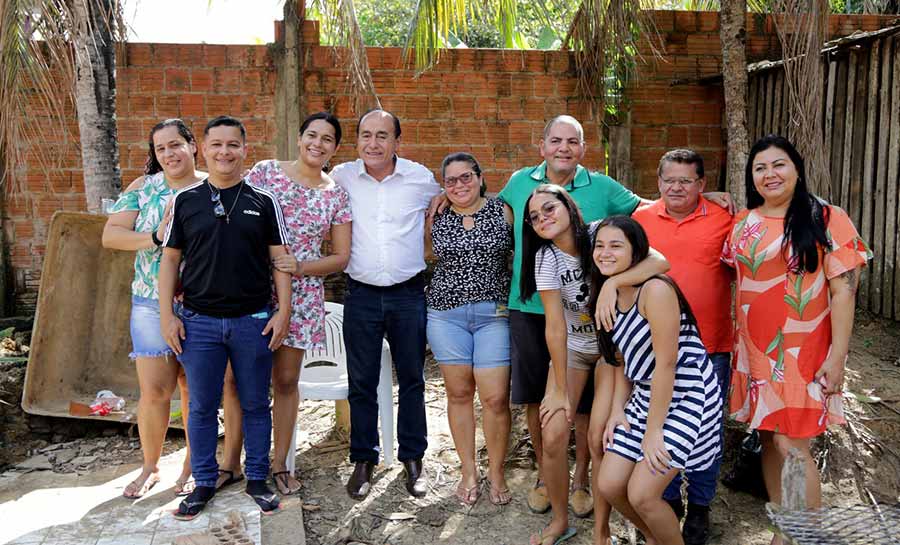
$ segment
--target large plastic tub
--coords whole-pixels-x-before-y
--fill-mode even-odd
[[[135,422],[139,390],[134,364],[128,357],[131,347],[129,324],[131,301],[130,286],[134,273],[134,253],[102,248],[101,235],[107,216],[58,211],[52,218],[47,240],[28,366],[26,372],[22,405],[26,412],[39,415]],[[125,414],[79,417],[69,414],[70,401],[90,404],[99,390],[110,390],[126,399]],[[173,411],[180,410],[180,402],[174,401]]]

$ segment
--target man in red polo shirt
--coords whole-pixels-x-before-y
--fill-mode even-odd
[[[728,210],[712,204],[702,196],[705,186],[703,159],[693,150],[677,149],[665,153],[658,164],[658,183],[661,199],[639,209],[631,216],[644,227],[652,247],[664,254],[671,266],[669,273],[683,291],[697,319],[701,337],[710,356],[724,399],[730,383],[731,353],[733,342],[733,325],[731,313],[731,285],[733,272],[720,261],[721,249],[732,228],[732,217]],[[706,545],[709,534],[709,507],[714,497],[722,457],[706,471],[685,472],[688,483],[688,506],[682,532],[686,545]],[[675,477],[663,495],[680,520],[685,513],[680,491],[681,475]]]

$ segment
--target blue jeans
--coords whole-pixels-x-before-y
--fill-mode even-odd
[[[268,345],[271,335],[261,335],[271,313],[266,307],[260,313],[234,318],[220,318],[204,315],[185,309],[180,312],[187,336],[182,343],[183,352],[179,357],[186,373],[190,398],[189,408],[191,457],[192,473],[197,486],[215,487],[218,476],[218,466],[216,456],[218,422],[217,415],[222,398],[224,377],[227,363],[231,362],[243,416],[242,426],[246,456],[245,471],[249,480],[266,480],[269,470],[269,455],[272,425],[269,398],[273,357]]]
[[[379,451],[377,391],[379,380],[383,339],[387,336],[398,380],[399,392],[397,419],[398,458],[402,461],[416,460],[422,458],[427,447],[427,431],[424,398],[424,359],[426,339],[426,310],[423,275],[419,274],[409,280],[393,286],[381,287],[364,284],[347,277],[344,308],[343,333],[347,356],[351,417],[350,462],[378,462]]]
[[[508,311],[505,304],[492,301],[482,301],[465,304],[448,310],[427,309],[427,338],[433,354],[439,365],[467,365],[477,369],[500,367],[510,367]]]
[[[688,482],[687,491],[688,503],[704,506],[709,506],[715,496],[718,477],[722,461],[721,450],[719,455],[714,463],[707,469],[700,471],[688,471],[684,472]],[[709,354],[725,407],[727,394],[730,385],[731,365],[731,354],[726,352]],[[667,500],[678,500],[681,496],[680,492],[682,473],[678,472],[664,492],[663,498]],[[725,421],[724,412],[720,426],[720,435],[724,440],[724,425]]]

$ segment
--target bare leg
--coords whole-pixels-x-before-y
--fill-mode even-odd
[[[224,423],[225,433],[223,451],[223,461],[220,465],[220,470],[232,471],[235,476],[241,475],[241,453],[243,445],[242,420],[242,412],[237,392],[234,376],[229,362],[225,375],[223,393]],[[222,483],[229,476],[220,474],[218,483]]]
[[[598,493],[621,514],[629,520],[639,530],[648,538],[653,535],[641,517],[632,506],[628,498],[628,483],[635,468],[635,463],[615,453],[605,453],[598,472],[595,466],[595,472],[599,474],[594,478]]]
[[[177,383],[179,367],[173,360],[169,361],[166,357],[140,357],[135,360],[140,390],[140,396],[138,406],[138,425],[144,461],[141,474],[123,491],[126,497],[140,496],[142,488],[148,480],[158,481],[158,463],[169,422],[170,401]]]
[[[575,468],[572,479],[572,485],[573,489],[585,488],[588,484],[588,475],[590,459],[590,454],[588,442],[588,429],[591,415],[575,414]],[[590,371],[571,368],[567,368],[567,381],[570,401],[576,409],[589,376]]]
[[[680,529],[679,522],[672,509],[662,497],[664,490],[679,471],[671,468],[665,473],[651,473],[648,463],[644,460],[636,465],[628,483],[628,501],[650,530],[650,534],[645,534],[647,545],[684,545]]]
[[[782,434],[767,432],[760,432],[762,441],[763,453],[763,471],[767,489],[771,502],[780,504],[782,500],[780,478],[783,467],[784,461],[792,448],[796,448],[805,464],[806,480],[806,499],[808,508],[813,509],[821,506],[821,485],[818,470],[810,451],[810,438],[791,438]],[[772,545],[781,545],[782,541],[780,535],[774,534],[772,541]]]
[[[592,479],[592,491],[598,490],[600,485],[600,469],[603,458],[602,435],[611,411],[614,375],[614,367],[598,361],[595,371],[594,381],[595,393],[591,411],[588,438],[593,468]],[[593,492],[594,510],[594,545],[606,545],[611,535],[609,524],[611,505],[599,492]]]
[[[458,497],[465,503],[474,503],[477,493],[478,479],[475,455],[475,437],[474,396],[476,384],[474,379],[472,365],[440,365],[447,393],[447,414],[453,440],[460,461],[462,477],[457,492]]]
[[[538,468],[538,479],[543,481],[543,440],[540,419],[540,403],[526,404],[526,417],[528,430],[531,437],[532,444],[534,451],[536,464]]]
[[[287,495],[295,493],[300,489],[300,482],[291,474],[274,475],[286,471],[286,460],[296,424],[299,402],[299,395],[298,384],[304,351],[282,345],[274,354],[273,362],[272,383],[274,394],[273,412],[274,446],[273,460],[271,468],[276,486],[281,493]]]
[[[505,505],[511,499],[505,478],[505,462],[511,425],[511,417],[509,401],[509,392],[510,368],[506,366],[475,370],[474,375],[482,408],[483,431],[488,452],[489,464],[488,478],[491,484],[490,494],[492,503]]]
[[[570,423],[566,420],[565,411],[557,411],[549,420],[543,429],[543,459],[542,470],[552,509],[552,519],[541,535],[546,536],[563,534],[568,526],[568,496],[569,480],[568,447],[570,432]]]

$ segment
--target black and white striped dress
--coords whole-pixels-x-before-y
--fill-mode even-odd
[[[682,312],[678,354],[672,400],[663,427],[664,442],[671,457],[671,467],[695,471],[710,468],[722,448],[719,430],[722,415],[722,402],[712,365],[696,328]],[[619,310],[613,332],[613,340],[624,356],[626,377],[633,383],[632,394],[624,410],[631,429],[627,433],[621,425],[616,428],[613,443],[609,450],[637,463],[644,458],[641,445],[646,429],[650,401],[651,381],[656,362],[652,346],[649,322],[638,312],[637,297],[635,303],[626,313]]]

